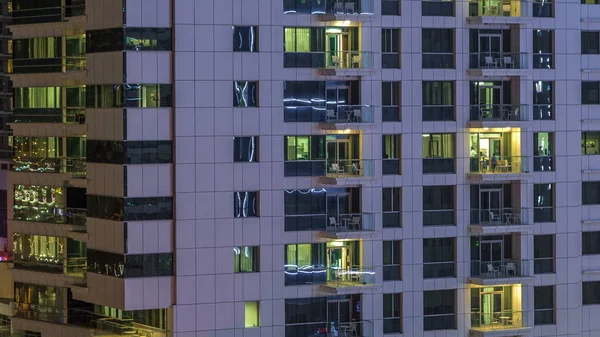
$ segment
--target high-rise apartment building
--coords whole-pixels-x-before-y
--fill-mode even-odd
[[[180,337],[371,337],[390,336],[429,337],[600,336],[600,60],[600,0],[562,1],[266,0],[12,0],[13,161],[8,179],[8,231],[13,283],[11,333],[31,337],[93,336]]]

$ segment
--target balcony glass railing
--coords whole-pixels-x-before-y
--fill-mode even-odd
[[[42,306],[31,304],[11,302],[11,306],[14,317],[26,319],[60,324],[64,323],[63,310],[59,308]]]
[[[473,17],[486,16],[515,17],[528,17],[527,2],[520,0],[471,0],[469,3],[469,16]]]
[[[517,225],[522,225],[526,223],[531,210],[523,208],[519,209],[511,208],[499,208],[495,209],[471,209],[471,224],[475,224],[485,226]]]
[[[295,265],[284,265],[285,285],[327,284],[336,287],[371,285],[375,284],[375,272],[374,268],[357,266],[347,269],[332,267],[328,268],[323,265],[305,265],[301,266]]]
[[[14,158],[13,160],[12,171],[19,172],[53,173],[69,173],[73,175],[73,177],[82,178],[86,176],[87,170],[86,159],[82,157],[43,158],[36,158],[29,157],[25,158]]]
[[[340,232],[363,231],[374,231],[374,214],[370,213],[358,213],[356,214],[340,214],[336,216],[329,216],[327,225],[326,230],[329,231]]]
[[[32,108],[30,109],[14,109],[13,113],[10,117],[10,121],[13,123],[60,123],[81,124],[85,124],[85,108],[68,108],[64,109],[60,108]]]
[[[327,166],[325,176],[334,178],[355,177],[374,177],[374,160],[356,159],[347,159],[345,160],[327,160]]]
[[[9,61],[9,69],[15,74],[48,73],[56,73],[83,70],[86,68],[86,57],[71,57],[66,57],[49,58],[31,59],[14,59]]]
[[[469,53],[469,67],[472,69],[528,69],[528,53],[508,52],[481,52],[479,53]]]
[[[284,13],[288,14],[292,13],[311,14],[374,14],[373,4],[373,0],[294,0],[284,0]]]
[[[61,6],[61,0],[52,0],[38,3],[44,5],[43,7],[30,5],[31,1],[17,0],[13,0],[12,21],[12,25],[33,24],[55,22],[60,22],[65,20],[70,17],[85,15],[85,0],[66,0],[66,6]]]
[[[334,336],[363,337],[374,337],[374,329],[372,321],[354,321],[345,323],[335,322],[326,322],[324,319],[322,322],[312,323],[286,324],[285,327],[285,336],[303,336],[326,337]]]
[[[470,121],[527,121],[531,120],[528,107],[527,105],[513,104],[487,104],[474,105],[470,105]]]
[[[368,105],[338,105],[337,110],[329,109],[326,110],[325,121],[327,123],[374,123],[374,118],[373,107]]]
[[[471,277],[477,277],[491,279],[518,277],[529,276],[530,274],[529,270],[530,262],[529,260],[508,260],[507,259],[500,261],[471,261]]]
[[[319,68],[342,69],[371,69],[373,66],[373,57],[372,52],[354,51],[348,51],[326,52],[284,52],[284,68]]]
[[[502,312],[484,313],[471,313],[471,328],[479,330],[501,330],[518,329],[524,327],[523,320],[523,312],[519,311],[500,311]]]
[[[27,206],[15,205],[13,209],[13,219],[17,220],[33,222],[40,222],[62,224],[67,224],[77,226],[86,226],[86,217],[87,209],[68,208],[63,208]]]
[[[470,157],[470,172],[480,174],[513,174],[526,173],[530,172],[528,162],[529,157],[519,156],[498,156],[490,158],[485,156]]]

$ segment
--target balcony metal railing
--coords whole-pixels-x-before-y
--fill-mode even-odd
[[[293,331],[293,335],[298,336],[304,336],[327,337],[333,336],[346,337],[374,337],[374,329],[372,321],[368,321],[336,322],[328,322],[324,321],[317,323],[286,324],[285,327],[286,331],[288,330]]]
[[[17,172],[55,173],[69,173],[76,178],[85,178],[87,171],[86,159],[83,157],[72,157],[50,158],[38,158],[26,157],[20,158],[18,157],[13,159],[13,164],[10,170]]]
[[[12,25],[33,24],[65,21],[67,18],[85,15],[85,0],[73,0],[70,5],[64,6],[58,6],[42,7],[22,9],[13,8],[12,13]]]
[[[374,12],[373,0],[311,0],[307,1],[303,0],[284,0],[284,13],[288,14],[295,13],[318,14],[373,14]]]
[[[470,121],[527,121],[531,120],[528,107],[527,105],[515,104],[480,104],[478,105],[470,105]]]
[[[484,226],[516,225],[522,225],[527,223],[530,210],[523,208],[519,209],[513,208],[499,208],[495,209],[471,209],[471,224],[476,224]]]
[[[351,177],[370,177],[374,176],[374,160],[358,159],[348,159],[346,160],[327,160],[327,165],[326,169],[325,176],[330,177],[338,178]]]
[[[62,224],[68,224],[82,227],[86,225],[86,220],[87,209],[70,208],[58,208],[38,206],[29,206],[15,205],[13,209],[13,219],[17,220],[33,222],[40,222]]]
[[[81,124],[85,124],[85,108],[44,108],[40,109],[36,108],[19,108],[13,110],[13,113],[10,117],[10,122],[15,123],[58,123]]]
[[[374,268],[366,267],[362,267],[357,266],[350,268],[336,268],[332,267],[327,269],[327,285],[338,287],[350,286],[365,285],[371,285],[375,284],[375,272]]]
[[[30,59],[14,59],[10,60],[8,65],[9,73],[16,74],[48,73],[59,73],[83,70],[86,68],[86,57],[67,56],[67,57],[48,58]]]
[[[363,231],[374,231],[374,214],[370,213],[359,213],[357,214],[341,214],[337,216],[329,216],[326,229],[328,231],[340,232]]]
[[[478,330],[499,330],[518,329],[524,327],[523,320],[523,312],[519,311],[500,311],[502,312],[484,313],[471,313],[471,327]]]
[[[59,261],[51,261],[50,259],[47,261],[19,260],[18,258],[19,254],[17,252],[14,261],[14,265],[16,269],[25,269],[35,271],[69,274],[81,274],[85,272],[87,267],[87,257],[75,257],[63,259],[56,259]]]
[[[472,69],[528,69],[528,53],[510,52],[481,52],[479,53],[469,53],[469,67]]]
[[[520,0],[471,0],[469,3],[469,16],[473,17],[488,16],[513,17],[525,17],[530,16],[527,7],[527,2]]]
[[[471,261],[471,276],[476,277],[492,279],[515,277],[529,276],[530,274],[529,270],[530,262],[529,260],[513,260],[491,261],[479,261]]]
[[[284,67],[289,68],[319,68],[342,69],[371,69],[373,66],[373,52],[355,51],[348,51],[324,52],[284,52]]]
[[[373,107],[369,105],[338,105],[336,110],[330,109],[326,109],[325,120],[326,123],[374,123],[374,118]]]
[[[487,174],[510,174],[529,173],[528,157],[520,156],[498,156],[492,157],[482,156],[470,157],[470,173]]]

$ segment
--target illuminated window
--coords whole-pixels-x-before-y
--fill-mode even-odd
[[[258,300],[253,302],[245,302],[245,327],[248,328],[258,327],[260,326],[259,315],[260,317],[259,308],[259,304]]]

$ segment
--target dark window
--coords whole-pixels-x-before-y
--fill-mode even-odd
[[[600,205],[600,182],[596,181],[592,181],[590,182],[582,182],[582,205]],[[600,243],[598,246],[600,247]]]
[[[534,222],[554,222],[554,184],[534,184]]]
[[[554,235],[534,235],[534,274],[555,273],[554,242]]]
[[[108,85],[90,85],[86,86],[86,107],[91,108],[120,108],[124,107],[139,108],[171,107],[171,84],[110,84]]]
[[[553,91],[553,82],[549,81],[535,81],[533,84],[534,93],[533,91],[533,120],[554,120]]]
[[[595,105],[600,104],[600,82],[581,82],[581,104],[588,105]]]
[[[382,28],[382,68],[400,68],[400,29],[396,28]]]
[[[401,7],[400,0],[381,0],[381,15],[400,15],[400,11]]]
[[[550,132],[534,132],[534,172],[542,172],[555,171],[555,165],[553,153],[554,139],[554,133]]]
[[[582,232],[582,255],[595,255],[600,254],[600,231],[595,231],[591,232]]]
[[[400,82],[382,82],[382,122],[396,122],[400,120],[400,114],[401,90]]]
[[[234,273],[253,272],[259,272],[259,263],[260,259],[259,252],[259,247],[253,246],[254,247],[244,246],[239,247],[233,247],[234,257]]]
[[[423,239],[423,278],[442,278],[455,277],[455,238],[437,238],[435,239]]]
[[[173,219],[173,202],[171,197],[126,198],[120,198],[87,194],[87,215],[88,217],[118,221],[132,221],[155,220],[168,220]]]
[[[328,215],[326,206],[327,196],[327,192],[322,189],[312,189],[304,190],[295,189],[291,190],[284,190],[284,227],[286,231],[321,230],[325,230],[330,217],[332,216],[337,219],[339,215],[337,209]],[[343,213],[346,211],[342,210],[339,212]]]
[[[325,283],[327,278],[326,268],[327,264],[326,259],[326,244],[320,243],[318,244],[295,244],[285,245],[285,249],[284,256],[285,260],[284,269],[285,285],[300,285]]]
[[[582,282],[582,291],[583,305],[587,305],[600,304],[600,281],[594,281],[592,282]]]
[[[398,293],[391,294],[383,294],[383,334],[394,333],[402,333],[402,294]]]
[[[172,141],[124,141],[88,140],[86,146],[87,158],[87,162],[97,163],[118,164],[145,164],[172,163]]]
[[[382,188],[382,200],[383,222],[383,228],[392,227],[401,227],[401,212],[402,196],[400,187],[395,187],[391,188]]]
[[[327,319],[328,298],[324,297],[320,298],[307,298],[285,299],[285,337],[300,337],[313,336],[317,332],[323,331],[326,336],[329,326]]]
[[[441,82],[439,81],[422,81],[422,121],[455,121],[454,106],[454,83],[450,81]]]
[[[258,52],[258,28],[254,26],[233,26],[233,51],[252,52]]]
[[[383,281],[401,280],[402,260],[402,243],[399,239],[395,241],[383,241]]]
[[[259,162],[259,137],[255,136],[250,137],[234,137],[234,162]]]
[[[136,51],[168,51],[172,50],[171,28],[127,28],[118,28],[98,30],[90,30],[86,32],[86,53],[93,53],[108,52],[125,50]]]
[[[533,67],[535,69],[550,69],[554,68],[553,55],[553,40],[554,42],[553,34],[553,30],[542,30],[538,29],[533,31],[533,58],[534,62]]]
[[[424,311],[423,315],[424,323],[424,331],[456,329],[456,321],[455,312],[456,308],[455,295],[455,290],[436,290],[434,291],[424,291],[423,294],[424,299],[423,301]]]
[[[541,17],[552,18],[553,16],[553,1],[551,0],[534,0],[533,3],[533,17]]]
[[[454,29],[422,29],[422,68],[426,69],[429,68],[454,68]]]
[[[582,138],[581,142],[582,148],[582,155],[597,155],[600,148],[600,132],[589,131],[587,132],[582,132]]]
[[[449,225],[455,225],[454,196],[455,192],[453,186],[423,186],[423,226]]]
[[[581,54],[600,54],[600,32],[596,31],[581,31]]]
[[[258,82],[240,81],[234,81],[233,84],[233,107],[258,107]]]
[[[538,286],[534,288],[534,324],[536,325],[555,324],[554,305],[554,286]]]
[[[422,16],[454,16],[454,2],[445,0],[421,0],[422,8]]]
[[[243,217],[258,217],[259,215],[258,192],[250,192],[246,191],[244,192],[234,192],[234,217],[238,218]]]
[[[284,98],[283,102],[284,108],[284,122],[320,122],[325,121],[326,85],[326,81],[286,81],[284,84]]]
[[[382,135],[382,169],[384,175],[396,175],[400,174],[401,143],[400,144],[401,135]]]
[[[90,272],[121,278],[146,277],[169,276],[173,276],[173,256],[171,253],[149,254],[125,255],[118,254],[88,249],[87,252],[87,270]]]
[[[600,0],[581,0],[581,4],[600,4]]]

